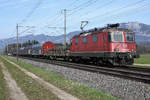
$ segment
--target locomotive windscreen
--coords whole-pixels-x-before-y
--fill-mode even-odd
[[[123,32],[109,32],[109,37],[108,35],[109,41],[114,42],[123,42],[124,41],[124,37]]]
[[[126,33],[126,38],[127,42],[134,42],[134,34],[132,33]]]

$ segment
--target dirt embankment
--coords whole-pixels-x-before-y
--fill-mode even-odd
[[[13,80],[7,69],[5,65],[1,62],[0,61],[0,65],[1,65],[4,76],[4,80],[5,79],[9,89],[10,94],[10,98],[13,100],[28,100],[26,96],[25,95],[17,85],[17,84],[14,79]]]

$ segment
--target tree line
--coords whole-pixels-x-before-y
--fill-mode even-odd
[[[138,44],[137,46],[136,44],[136,49],[137,53],[142,54],[146,54],[150,53],[150,45],[148,45]]]
[[[34,45],[39,44],[39,41],[35,40],[31,40],[33,41],[29,40],[23,43],[18,43],[18,45],[19,48],[26,47]],[[16,43],[12,43],[14,44],[7,44],[9,45],[5,46],[5,48],[4,52],[8,54],[8,53],[12,53],[12,52],[16,51],[17,45]]]

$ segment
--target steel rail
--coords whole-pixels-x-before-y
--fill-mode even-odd
[[[108,75],[112,75],[116,77],[126,78],[127,79],[134,80],[140,82],[142,82],[150,84],[150,69],[144,68],[131,67],[127,66],[126,67],[124,66],[117,67],[107,66],[101,66],[91,65],[81,64],[69,62],[60,61],[54,60],[42,59],[36,58],[22,57],[23,59],[27,59],[35,61],[47,63],[55,65],[63,66],[66,67],[73,68],[77,69],[91,72],[100,73]]]

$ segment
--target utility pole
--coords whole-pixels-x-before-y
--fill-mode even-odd
[[[16,34],[17,46],[17,51],[16,49],[17,53],[16,55],[17,57],[17,62],[18,60],[18,50],[19,52],[18,48],[19,49],[18,45],[19,47],[18,42],[18,27],[19,27],[17,23],[16,28]]]
[[[16,49],[17,53],[16,51],[17,61],[18,61],[19,56],[18,58],[19,48],[19,40],[18,42],[19,38],[19,27],[26,27],[29,28],[20,33],[23,33],[32,28],[34,28],[34,26],[30,27],[32,26],[19,26],[17,23],[16,28],[16,34],[17,46],[17,51]]]
[[[7,56],[8,54],[8,50],[9,52],[8,48],[9,50],[8,45],[8,41],[7,44]]]
[[[7,56],[8,54],[8,42],[6,40],[6,46]]]
[[[66,50],[66,9],[64,9],[64,47]]]
[[[7,40],[5,41],[4,39],[5,48],[4,49],[6,57],[8,54],[8,45]]]

